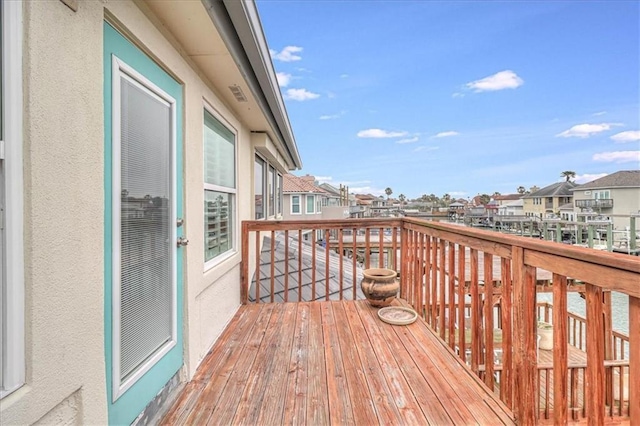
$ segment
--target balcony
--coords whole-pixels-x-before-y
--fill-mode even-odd
[[[609,209],[613,208],[613,199],[581,199],[579,200],[575,200],[575,206],[582,209]]]
[[[165,418],[163,423],[324,424],[443,424],[520,424],[584,422],[594,423],[640,421],[640,263],[639,258],[447,224],[406,218],[402,219],[361,219],[325,221],[243,222],[241,296],[243,305]],[[410,326],[393,326],[380,322],[374,309],[360,299],[357,285],[363,267],[389,267],[401,272],[400,303],[413,307],[422,318]],[[611,323],[611,290],[628,295],[629,336],[614,331]],[[536,330],[539,319],[553,324],[553,351],[537,347]],[[581,319],[567,312],[567,293],[580,291],[586,299],[586,317]],[[553,293],[554,306],[538,303],[538,293]],[[309,230],[324,237],[321,244],[303,241]]]

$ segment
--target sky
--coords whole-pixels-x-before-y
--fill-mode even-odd
[[[561,171],[575,171],[580,184],[616,171],[640,168],[640,1],[485,1],[257,0],[261,20],[303,164],[297,175],[310,174],[322,182],[347,185],[352,193],[382,195],[388,186],[396,197],[401,193],[410,199],[429,194],[466,198],[483,193],[515,193],[518,187],[543,187],[561,180]]]

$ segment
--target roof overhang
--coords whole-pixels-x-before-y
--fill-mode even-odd
[[[190,60],[219,97],[232,109],[251,132],[262,132],[268,135],[288,170],[300,169],[302,164],[293,132],[279,87],[254,0],[212,0],[190,1],[166,0],[145,0],[146,5],[178,43],[182,54]],[[238,94],[244,95],[244,99],[239,101]]]

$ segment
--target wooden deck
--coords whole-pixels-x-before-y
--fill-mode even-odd
[[[299,424],[321,425],[326,424],[439,424],[513,424],[513,415],[432,332],[421,319],[408,326],[393,326],[379,321],[376,310],[363,301],[337,301],[243,305],[165,417],[161,424],[237,424],[260,425]]]

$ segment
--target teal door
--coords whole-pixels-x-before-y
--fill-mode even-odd
[[[183,229],[179,226],[182,215],[182,86],[153,61],[106,22],[104,28],[105,176],[105,335],[107,399],[110,424],[130,424],[183,365],[182,325],[182,247],[177,244]]]

